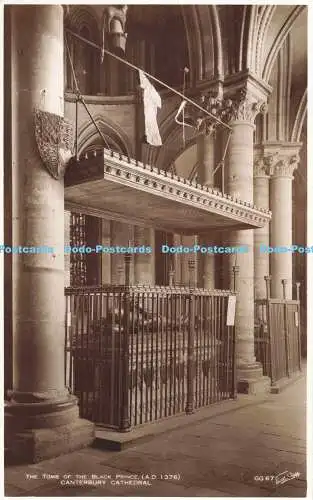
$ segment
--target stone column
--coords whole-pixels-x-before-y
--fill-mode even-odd
[[[238,391],[243,393],[263,391],[270,384],[268,379],[264,380],[262,366],[256,362],[254,351],[254,239],[253,230],[231,231],[228,243],[231,246],[248,246],[248,253],[232,255],[230,259],[230,284],[233,277],[232,269],[234,265],[239,266],[239,273],[237,281],[237,289],[238,293],[237,300],[236,323],[237,345],[237,369]],[[233,127],[230,139],[228,156],[229,160],[228,171],[228,193],[245,201],[253,202],[253,144],[254,120],[260,109],[260,104],[248,95],[235,106],[232,119],[229,124]]]
[[[255,299],[262,299],[266,298],[266,285],[264,277],[269,275],[269,254],[264,252],[260,253],[260,246],[262,245],[269,246],[269,222],[262,227],[254,230],[254,269]],[[257,158],[254,163],[254,202],[257,207],[269,209],[269,178],[271,166],[273,163],[273,155],[264,156],[261,158]]]
[[[5,412],[6,424],[6,446],[9,458],[13,461],[35,462],[61,454],[86,445],[93,440],[93,424],[78,418],[77,398],[71,395],[64,384],[64,340],[65,336],[64,319],[65,310],[64,285],[64,191],[63,180],[54,180],[41,160],[35,140],[33,111],[35,107],[63,116],[63,8],[58,5],[17,5],[11,7],[12,37],[12,128],[13,246],[49,246],[55,249],[54,253],[16,254],[13,261],[13,386]]]
[[[214,187],[214,178],[213,174],[215,165],[213,131],[210,127],[209,129],[202,133],[198,135],[197,142],[197,152],[198,174],[198,182],[207,186]]]
[[[151,247],[153,253],[149,254],[147,253],[135,254],[134,259],[134,274],[135,284],[147,284],[151,285],[155,283],[154,272],[154,229],[135,226],[134,235],[134,246],[138,246]]]
[[[290,157],[285,157],[278,162],[274,167],[270,183],[270,207],[272,212],[272,216],[270,230],[270,247],[289,247],[293,244],[292,239],[292,187],[293,173],[297,166],[299,159],[298,155],[293,155]],[[292,299],[292,252],[279,253],[273,252],[270,255],[270,262],[272,279],[271,292],[273,298],[283,298],[282,278],[287,280],[286,287],[286,299]]]
[[[214,187],[214,178],[213,173],[215,166],[214,141],[213,138],[212,131],[210,129],[198,136],[197,145],[198,177],[198,182],[204,185]],[[215,287],[215,262],[213,254],[198,254],[198,268],[199,278],[198,282],[200,287],[211,289]],[[204,246],[210,246],[214,245],[211,234],[201,235],[198,237],[199,245]]]

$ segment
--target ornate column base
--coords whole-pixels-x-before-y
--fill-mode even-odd
[[[269,377],[263,376],[263,369],[261,363],[256,362],[251,364],[243,365],[237,367],[237,389],[238,393],[245,394],[253,394],[255,395],[269,392],[270,388],[271,382]]]
[[[5,462],[12,464],[35,463],[61,455],[90,445],[94,439],[94,423],[79,418],[76,396],[69,395],[62,400],[33,402],[23,402],[9,401],[5,407]]]

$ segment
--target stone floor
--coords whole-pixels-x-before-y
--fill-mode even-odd
[[[301,378],[278,395],[269,395],[266,401],[200,422],[192,426],[184,427],[119,452],[98,450],[90,448],[34,465],[7,467],[5,471],[5,496],[27,496],[31,497],[60,496],[126,496],[219,497],[224,496],[247,497],[306,497],[306,463],[305,408],[306,386],[305,378]],[[81,485],[77,482],[90,480],[93,484]]]

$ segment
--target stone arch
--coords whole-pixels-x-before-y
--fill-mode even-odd
[[[294,142],[300,142],[300,139],[304,123],[307,113],[307,89],[306,89],[300,101],[296,115],[296,116],[293,127],[291,137],[291,141]]]
[[[216,5],[182,5],[182,13],[185,26],[189,56],[189,61],[191,76],[191,83],[205,79],[218,78],[223,75],[224,71],[223,66],[221,33],[219,16]]]
[[[107,141],[110,148],[123,154],[129,156],[133,156],[133,148],[126,134],[114,123],[107,119],[105,121],[102,116],[95,116],[94,119]],[[78,154],[79,156],[84,152],[107,147],[103,143],[103,141],[98,132],[95,126],[92,122],[88,121],[83,124],[79,132],[78,139]]]
[[[100,39],[100,31],[101,27],[97,18],[90,9],[86,6],[74,6],[70,6],[69,12],[65,19],[66,24],[69,28],[74,29],[79,33],[85,28],[89,29],[92,41],[99,43]]]
[[[174,121],[174,124],[168,132],[166,140],[163,146],[156,159],[156,166],[164,170],[168,170],[175,160],[185,151],[190,147],[195,144],[196,140],[196,135],[186,129],[186,137],[185,144],[182,143],[182,127],[178,125]]]
[[[270,25],[276,6],[274,5],[253,5],[246,8],[247,15],[246,16],[247,42],[245,53],[246,55],[246,68],[249,68],[254,73],[259,76],[262,76],[263,48],[268,28]]]
[[[306,5],[299,5],[294,8],[287,18],[283,25],[280,29],[273,43],[265,61],[262,73],[262,78],[267,82],[269,80],[273,66],[280,50],[293,26],[296,21],[301,13],[306,9]]]

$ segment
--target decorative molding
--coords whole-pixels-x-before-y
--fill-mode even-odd
[[[106,106],[125,105],[135,105],[136,101],[135,95],[108,96],[103,94],[99,94],[95,95],[91,95],[83,96],[86,104]],[[64,98],[65,102],[76,103],[77,97],[75,93],[70,92],[66,92]]]
[[[206,186],[197,183],[159,169],[108,150],[104,150],[97,160],[93,154],[91,159],[96,171],[90,172],[94,179],[105,179],[138,190],[142,190],[152,195],[174,201],[218,215],[223,215],[235,221],[241,222],[252,227],[261,227],[270,220],[271,212],[265,209],[259,209],[252,204],[222,193],[216,189]],[[66,179],[66,186],[73,186],[91,180],[88,171],[88,158],[80,162],[78,167],[73,163]]]

